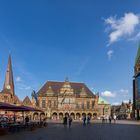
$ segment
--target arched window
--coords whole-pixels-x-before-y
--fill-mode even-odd
[[[90,107],[90,103],[91,102],[87,101],[87,109],[91,108]]]

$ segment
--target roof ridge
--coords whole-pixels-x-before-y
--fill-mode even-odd
[[[65,83],[65,81],[49,81],[51,80],[48,81],[45,83],[50,82],[54,82],[61,83]],[[75,83],[86,84],[83,82],[79,82],[71,81],[73,82],[69,81],[69,83]]]
[[[27,99],[29,99],[31,101],[29,97],[29,96],[26,95],[24,99],[23,100],[23,101]]]

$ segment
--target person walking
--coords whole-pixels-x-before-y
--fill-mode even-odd
[[[106,118],[106,123],[108,123],[109,117],[109,115],[107,115]]]
[[[90,124],[90,116],[88,116],[87,119],[87,124]]]
[[[25,118],[25,124],[28,128],[29,126],[29,117],[27,115]]]
[[[114,123],[116,123],[116,118],[117,118],[115,114],[114,113],[113,120],[114,118]]]
[[[104,123],[105,122],[105,118],[103,114],[102,119],[102,123]]]
[[[43,126],[46,127],[47,125],[47,118],[46,116],[43,120]]]
[[[83,126],[87,125],[86,124],[86,116],[83,116]]]
[[[105,123],[107,123],[108,117],[109,116],[105,115]]]
[[[66,115],[63,119],[63,124],[65,128],[67,125],[67,117]]]
[[[110,114],[109,118],[109,122],[111,125],[112,118]]]
[[[71,127],[72,121],[72,117],[70,115],[69,117],[69,129]]]

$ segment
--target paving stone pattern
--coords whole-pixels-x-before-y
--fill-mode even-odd
[[[38,128],[37,130],[33,131],[24,131],[12,134],[9,134],[5,136],[0,136],[0,140],[140,140],[140,125],[137,123],[133,123],[129,122],[129,123],[124,121],[124,122],[119,123],[115,124],[107,124],[97,123],[93,123],[87,126],[84,126],[80,123],[73,123],[71,128],[63,128],[65,127],[61,124],[49,123],[47,128]]]

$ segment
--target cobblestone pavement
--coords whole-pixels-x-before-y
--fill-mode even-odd
[[[23,131],[18,133],[10,134],[4,136],[0,136],[0,140],[140,140],[140,123],[133,122],[129,121],[120,121],[116,123],[118,124],[102,124],[98,122],[99,123],[93,123],[87,126],[84,126],[80,123],[74,123],[71,128],[64,128],[62,124],[49,123],[47,128],[38,128],[37,130],[33,131]]]

